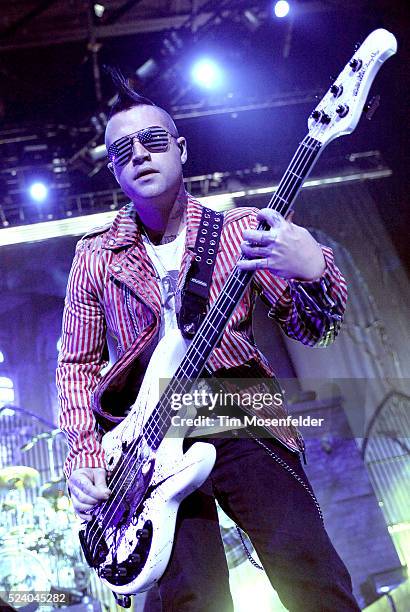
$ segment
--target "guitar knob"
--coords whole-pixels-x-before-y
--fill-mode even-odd
[[[316,110],[312,112],[311,117],[316,121],[318,121],[319,120],[321,116],[321,112],[318,110]]]
[[[320,119],[321,123],[325,124],[329,124],[331,120],[329,116],[325,113],[322,113],[321,117]]]
[[[362,61],[357,59],[352,59],[349,63],[349,65],[352,69],[353,72],[355,72],[359,71],[362,66]]]
[[[113,569],[112,565],[108,565],[102,569],[101,574],[102,577],[107,579],[112,578],[113,574]]]

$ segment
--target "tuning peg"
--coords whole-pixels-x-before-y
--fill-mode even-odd
[[[350,66],[353,72],[357,72],[361,69],[362,65],[362,60],[354,58],[349,62],[349,66]]]
[[[330,91],[335,98],[339,97],[342,94],[343,90],[343,86],[341,85],[339,86],[335,84],[334,84],[330,87]]]
[[[367,102],[363,109],[364,115],[365,113],[367,120],[371,120],[373,116],[380,104],[380,95],[376,95]]]
[[[346,116],[348,114],[349,110],[349,106],[345,104],[339,104],[336,109],[336,113],[342,118]]]

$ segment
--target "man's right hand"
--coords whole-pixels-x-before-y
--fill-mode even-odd
[[[80,468],[73,471],[68,481],[70,491],[74,509],[80,518],[87,521],[91,520],[92,515],[87,513],[90,510],[98,503],[109,498],[110,492],[106,483],[106,470],[102,468]]]

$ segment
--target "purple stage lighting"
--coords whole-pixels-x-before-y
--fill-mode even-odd
[[[30,197],[35,201],[40,203],[46,200],[46,199],[48,195],[48,189],[44,183],[40,182],[35,182],[30,186],[29,191]]]
[[[211,89],[219,86],[222,80],[222,72],[219,66],[212,60],[204,58],[194,64],[191,74],[194,81],[195,82],[202,87]]]
[[[289,13],[290,7],[288,2],[284,0],[280,0],[274,4],[274,10],[276,17],[281,18],[285,17]]]

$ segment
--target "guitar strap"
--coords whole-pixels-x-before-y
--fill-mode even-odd
[[[216,212],[208,208],[203,207],[195,245],[195,257],[182,292],[181,307],[177,317],[179,327],[183,336],[188,339],[193,338],[206,314],[212,276],[216,260],[223,223],[223,213]]]

